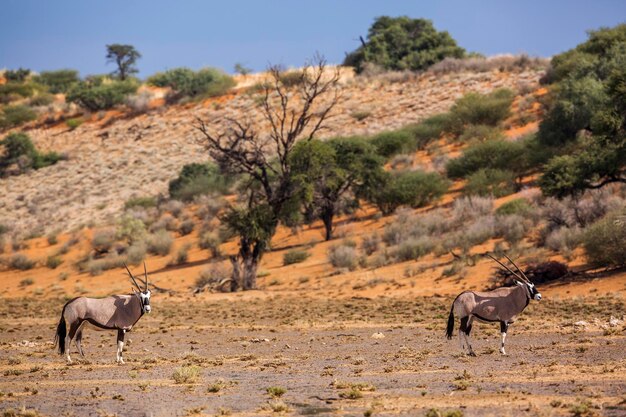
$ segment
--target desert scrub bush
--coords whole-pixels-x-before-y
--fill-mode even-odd
[[[125,203],[124,207],[126,210],[137,207],[148,208],[157,206],[157,201],[155,197],[149,196],[143,197],[135,197],[128,199]]]
[[[200,372],[201,368],[195,365],[185,366],[178,368],[173,372],[172,377],[176,384],[192,384],[198,381],[200,376]]]
[[[143,262],[146,256],[147,251],[146,242],[138,240],[140,241],[134,241],[128,248],[126,253],[127,259],[128,264],[137,265]]]
[[[138,87],[138,83],[134,79],[129,79],[122,81],[113,80],[109,78],[101,76],[96,76],[74,84],[69,90],[66,95],[66,101],[74,103],[88,110],[93,111],[105,110],[124,103],[127,97],[135,92]]]
[[[422,207],[441,197],[447,190],[449,185],[448,181],[443,178],[438,174],[434,173],[428,173],[421,171],[413,171],[394,174],[388,174],[385,185],[373,191],[370,198],[375,205],[381,210],[384,215],[388,215],[392,213],[400,206]]]
[[[626,210],[611,213],[604,218],[598,221],[587,228],[582,238],[582,242],[588,261],[595,265],[609,267],[618,267],[626,265]]]
[[[417,145],[411,132],[407,129],[397,129],[399,130],[388,131],[378,134],[371,138],[371,142],[375,148],[378,155],[388,158],[398,154],[405,154],[417,150]]]
[[[146,241],[147,245],[147,249],[149,253],[156,255],[164,256],[169,254],[172,248],[173,240],[169,232],[165,230],[161,229],[149,235],[148,236]]]
[[[74,84],[79,82],[78,71],[70,69],[60,69],[62,70],[50,71],[42,71],[39,75],[34,77],[34,81],[40,84],[47,86],[49,92],[55,94],[68,92],[69,90]]]
[[[430,117],[423,120],[417,124],[408,126],[405,128],[412,134],[417,148],[422,149],[429,143],[434,140],[438,139],[449,129],[450,121],[450,113],[442,113]]]
[[[516,214],[512,214],[508,215],[497,215],[496,220],[496,235],[500,236],[511,245],[513,245],[521,241],[529,230],[532,223],[521,216]]]
[[[33,97],[28,101],[28,105],[31,107],[38,107],[47,106],[53,103],[54,101],[54,97],[52,94],[46,93],[39,93]]]
[[[167,71],[155,74],[147,79],[147,83],[159,87],[169,87],[172,91],[172,95],[169,100],[178,100],[184,97],[207,97],[223,95],[235,85],[234,79],[220,70],[213,68],[206,68],[196,71],[186,68],[175,68]]]
[[[474,196],[464,196],[454,200],[451,212],[451,223],[456,226],[462,226],[467,222],[482,216],[484,216],[492,213],[494,202],[493,197],[489,196],[488,197]]]
[[[25,278],[21,280],[20,281],[19,286],[22,287],[24,287],[29,286],[34,284],[34,280],[31,278]]]
[[[482,125],[472,125],[465,128],[462,133],[458,138],[459,142],[472,144],[490,141],[495,140],[500,140],[505,139],[501,129],[492,126]]]
[[[194,230],[195,226],[194,220],[190,219],[184,219],[180,224],[178,228],[178,231],[181,236],[185,236],[190,234]]]
[[[24,254],[20,253],[16,253],[9,256],[7,260],[7,266],[11,269],[22,270],[29,270],[33,268],[37,263]]]
[[[290,250],[283,255],[283,265],[289,265],[302,262],[312,255],[304,250],[300,250],[294,249]]]
[[[567,257],[569,256],[574,249],[581,245],[583,237],[584,230],[577,226],[572,227],[559,227],[549,232],[545,238],[544,246],[548,247],[550,249],[560,253]]]
[[[219,246],[221,245],[222,241],[218,231],[205,231],[200,235],[199,242],[199,246],[201,249],[210,250],[213,257],[218,257],[220,254]]]
[[[215,193],[218,194],[227,194],[233,184],[233,178],[222,174],[216,165],[209,163],[202,164],[198,163],[184,165],[178,177],[169,183],[169,191],[170,197],[176,199],[184,201],[191,201],[197,196]]]
[[[103,271],[120,268],[123,267],[125,262],[126,262],[126,258],[115,253],[112,253],[102,258],[96,259],[89,259],[85,266],[87,271],[93,276],[99,275],[103,273]]]
[[[510,115],[510,108],[514,98],[514,93],[506,89],[500,89],[486,95],[482,95],[477,93],[468,93],[460,99],[455,102],[450,111],[450,122],[448,127],[450,132],[457,135],[461,134],[465,128],[470,125],[479,125],[496,126]]]
[[[374,233],[374,234],[363,237],[361,244],[361,248],[364,253],[369,256],[376,252],[380,247],[381,242],[381,238],[378,233]]]
[[[172,265],[180,265],[186,263],[188,260],[188,253],[191,246],[190,244],[185,244],[178,249],[174,258],[169,264]]]
[[[116,240],[116,231],[113,229],[104,229],[94,232],[91,242],[91,246],[96,252],[100,253],[104,253],[109,252]]]
[[[232,275],[232,270],[227,266],[223,263],[213,263],[208,267],[202,270],[197,278],[194,285],[198,288],[202,288],[206,286],[218,285],[226,280],[230,279]]]
[[[40,153],[35,147],[30,138],[27,134],[14,132],[8,135],[0,142],[0,146],[4,147],[4,155],[0,156],[0,176],[4,170],[12,164],[17,164],[20,168],[22,172],[28,169],[39,169],[54,164],[63,158],[55,152],[44,153]]]
[[[75,118],[71,118],[66,120],[65,123],[69,130],[74,130],[84,123],[84,121],[82,117],[77,117]]]
[[[481,169],[467,176],[467,181],[463,189],[464,195],[473,195],[486,196],[491,195],[496,198],[498,198],[515,193],[515,183],[514,174],[508,171],[497,169]]]
[[[416,260],[430,252],[431,252],[434,247],[434,242],[429,236],[423,236],[418,238],[410,238],[401,242],[393,251],[393,255],[400,261],[405,261]]]
[[[279,398],[283,396],[287,391],[285,388],[277,386],[274,386],[266,388],[266,391],[269,396],[273,398]]]
[[[0,116],[0,129],[6,129],[18,126],[30,121],[35,120],[37,116],[36,112],[27,106],[21,105],[6,105],[2,110]]]
[[[532,211],[532,207],[528,201],[524,198],[517,198],[507,202],[503,204],[495,211],[496,215],[503,216],[511,215],[516,214],[516,215],[525,216]]]
[[[47,257],[46,263],[46,267],[50,268],[51,269],[55,269],[63,263],[63,261],[61,257],[57,255],[52,255]]]
[[[460,157],[449,160],[446,166],[446,170],[448,177],[457,179],[464,178],[482,169],[497,169],[510,171],[521,175],[525,168],[523,154],[524,144],[518,141],[512,142],[501,140],[492,140],[472,146],[463,152]]]
[[[358,256],[355,247],[349,245],[345,245],[335,245],[330,248],[328,252],[328,259],[333,267],[344,269],[355,270],[358,265]]]
[[[118,222],[116,233],[117,239],[124,240],[130,243],[137,241],[144,240],[146,237],[146,227],[145,223],[141,220],[132,216],[131,214],[125,213]]]

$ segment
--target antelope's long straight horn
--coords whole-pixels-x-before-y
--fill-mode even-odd
[[[125,262],[124,265],[132,281],[137,288],[140,292],[142,291],[140,287],[137,283],[131,272],[127,266]]]
[[[148,281],[147,270],[145,261],[143,262],[144,266],[144,270],[145,284],[145,291],[149,290],[148,289]]]
[[[509,262],[511,262],[528,283],[531,283],[530,279],[526,276],[524,272],[505,254],[503,254]]]
[[[492,256],[488,253],[484,254],[499,264],[515,276],[522,281],[524,281],[524,279],[520,277],[517,273],[512,270],[497,259]]]

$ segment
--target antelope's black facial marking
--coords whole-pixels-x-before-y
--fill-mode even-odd
[[[139,297],[142,303],[142,312],[146,313],[150,313],[151,311],[150,301],[151,293],[149,289],[145,291],[139,293]]]
[[[542,297],[538,290],[536,288],[534,284],[530,283],[526,284],[528,288],[532,299],[534,299],[538,301],[541,300]]]

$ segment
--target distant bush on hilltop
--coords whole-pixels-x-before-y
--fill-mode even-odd
[[[62,70],[50,71],[42,71],[39,75],[35,77],[35,81],[48,87],[48,91],[54,94],[63,93],[67,93],[73,85],[79,82],[78,71],[70,69],[60,69]]]
[[[447,57],[462,58],[465,54],[465,50],[457,45],[455,41],[447,31],[437,31],[434,27],[432,21],[425,19],[412,19],[406,16],[394,18],[386,16],[382,16],[377,18],[369,29],[367,40],[359,48],[347,55],[344,61],[344,65],[354,67],[358,73],[362,72],[368,64],[374,64],[388,70],[410,70],[415,71],[424,70]]]
[[[234,80],[230,76],[215,68],[206,68],[196,71],[186,68],[176,68],[164,72],[158,73],[148,78],[147,83],[154,86],[171,88],[173,93],[170,99],[177,100],[186,97],[204,97],[215,96],[223,94],[235,85]]]
[[[124,81],[119,81],[113,80],[105,76],[95,76],[86,79],[75,84],[71,87],[66,96],[67,102],[73,102],[91,111],[105,110],[124,103],[127,97],[135,92],[139,85],[137,81],[133,79],[128,79]]]

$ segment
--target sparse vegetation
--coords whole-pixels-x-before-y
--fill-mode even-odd
[[[196,72],[187,68],[176,68],[160,73],[158,73],[148,78],[148,84],[160,87],[167,87],[171,88],[172,92],[170,99],[174,101],[186,97],[196,98],[197,97],[208,97],[221,95],[226,93],[235,84],[232,78],[220,70],[213,68],[205,68]]]
[[[310,253],[306,251],[294,249],[289,251],[284,254],[283,259],[283,265],[289,265],[304,262],[310,255]]]
[[[195,383],[199,380],[200,376],[200,372],[201,368],[195,365],[191,365],[189,366],[184,366],[176,369],[172,375],[172,377],[177,384],[191,384]]]

